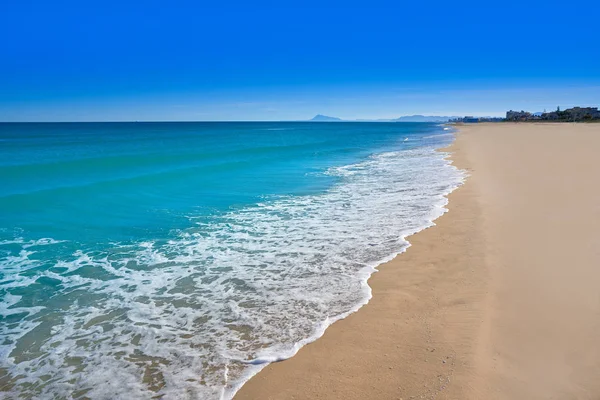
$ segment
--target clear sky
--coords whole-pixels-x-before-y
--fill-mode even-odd
[[[600,105],[600,40],[599,27],[600,1],[581,0],[577,2],[537,1],[375,1],[215,1],[5,0],[0,2],[0,121],[209,120],[271,120],[308,119],[318,113],[346,118],[389,118],[413,114],[442,115],[501,115],[509,108],[536,111],[576,105]]]

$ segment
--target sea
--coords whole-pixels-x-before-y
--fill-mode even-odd
[[[320,337],[329,325],[357,310],[372,297],[367,281],[378,265],[407,250],[408,236],[433,225],[433,221],[445,212],[446,195],[463,183],[464,173],[453,166],[441,149],[451,143],[454,135],[449,127],[431,123],[179,122],[163,123],[0,123],[0,398],[81,399],[229,399],[252,376],[269,363],[292,357],[302,346]]]

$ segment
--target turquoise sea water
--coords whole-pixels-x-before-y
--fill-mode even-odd
[[[208,399],[230,398],[245,380],[269,362],[293,355],[301,345],[319,336],[329,324],[362,306],[371,297],[366,281],[375,266],[404,250],[409,243],[403,237],[426,227],[443,212],[446,194],[461,183],[462,175],[435,149],[450,143],[453,135],[436,124],[364,123],[285,123],[130,123],[0,124],[0,379],[0,392],[12,397],[122,399],[161,397],[165,399],[193,398]]]

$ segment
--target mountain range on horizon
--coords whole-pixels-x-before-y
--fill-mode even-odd
[[[318,114],[308,121],[321,122],[353,122],[351,121],[360,122],[447,122],[452,119],[461,118],[457,116],[432,116],[418,115],[402,116],[398,118],[392,119],[368,119],[346,120],[337,117],[333,117],[320,114]]]
[[[315,115],[310,121],[323,122],[327,122],[342,121],[342,119],[335,117],[327,116],[320,114]]]

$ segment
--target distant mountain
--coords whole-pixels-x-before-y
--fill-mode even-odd
[[[347,121],[350,122],[354,121],[357,122],[438,122],[440,123],[447,122],[452,119],[460,118],[462,117],[450,116],[430,116],[418,115],[404,116],[394,119],[375,119],[377,120],[369,119],[345,120],[336,117],[332,117],[319,114],[308,121],[331,122]]]
[[[431,116],[415,115],[410,116],[403,116],[391,121],[402,122],[447,122],[452,119],[459,118],[455,116]]]
[[[309,121],[327,122],[342,121],[340,118],[327,116],[319,114],[318,114]]]

